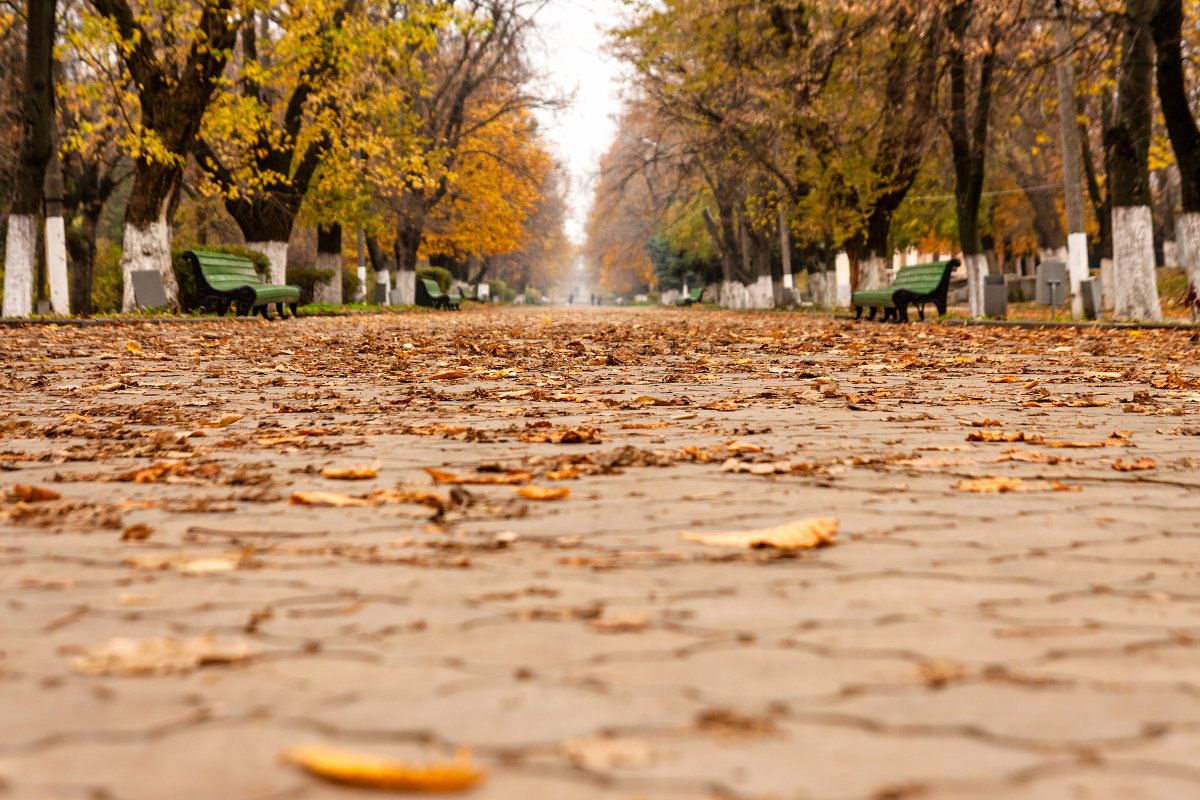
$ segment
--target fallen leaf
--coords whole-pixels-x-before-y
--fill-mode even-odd
[[[783,550],[811,548],[832,544],[837,531],[838,523],[836,519],[813,517],[765,529],[714,534],[682,532],[678,536],[683,539],[709,545],[747,548],[770,547]]]
[[[466,373],[461,370],[453,369],[430,375],[428,380],[452,380],[462,378],[466,376]]]
[[[204,575],[236,571],[250,556],[249,550],[240,550],[216,555],[189,553],[144,553],[128,556],[125,560],[126,564],[142,569],[153,571],[167,569],[184,574],[195,575]]]
[[[340,493],[317,491],[295,491],[290,498],[290,503],[296,505],[328,506],[337,507],[358,507],[374,505],[369,500]]]
[[[500,474],[482,474],[467,476],[463,476],[447,471],[435,468],[423,468],[436,482],[450,484],[508,485],[528,482],[533,479],[533,475],[524,471],[516,471]]]
[[[244,418],[245,414],[235,413],[227,413],[216,419],[200,422],[200,426],[214,428],[226,427]]]
[[[72,661],[72,670],[86,674],[156,675],[191,672],[203,666],[214,664],[231,664],[245,661],[257,655],[257,648],[249,641],[238,639],[219,640],[210,635],[181,639],[162,637],[139,639],[118,637],[101,644],[82,648],[82,654]]]
[[[572,763],[585,769],[600,771],[618,767],[634,767],[645,766],[652,761],[653,755],[649,745],[644,740],[632,738],[598,736],[600,737],[581,737],[566,739],[561,743],[560,748],[565,758]]]
[[[549,480],[564,480],[575,479],[580,475],[580,471],[574,467],[568,467],[563,469],[551,471],[545,474],[545,478]]]
[[[1112,465],[1112,469],[1125,472],[1134,471],[1139,471],[1153,469],[1157,466],[1153,458],[1143,457],[1131,462],[1124,462],[1121,458],[1117,458]]]
[[[129,341],[126,345],[126,350],[130,353],[134,355],[142,355],[143,352],[138,343],[133,341]]]
[[[126,528],[121,535],[120,540],[125,541],[138,541],[148,539],[152,534],[152,529],[144,523],[138,523]]]
[[[760,446],[737,440],[732,440],[725,445],[725,449],[731,452],[740,453],[746,452],[749,453],[761,453],[762,449]]]
[[[371,754],[318,745],[306,745],[287,749],[278,755],[281,760],[298,765],[316,776],[339,783],[382,790],[424,792],[458,792],[471,788],[486,778],[486,771],[471,764],[469,750],[463,749],[458,752],[454,761],[426,764],[414,764]]]
[[[648,622],[646,614],[639,612],[632,612],[623,614],[608,616],[593,620],[589,624],[589,628],[600,633],[618,633],[639,632],[646,629]]]
[[[43,487],[17,484],[11,489],[10,494],[14,499],[26,502],[41,502],[61,499],[61,494],[55,491],[47,489]]]
[[[1014,491],[1022,491],[1026,484],[1021,478],[1011,477],[989,477],[970,480],[962,480],[951,487],[959,490],[980,493],[996,493]]]
[[[564,499],[570,496],[570,488],[565,486],[557,487],[545,487],[534,485],[524,486],[513,490],[522,497],[531,500],[547,500]]]
[[[371,466],[367,466],[336,468],[329,467],[322,469],[321,473],[324,478],[337,480],[362,480],[371,479],[377,477],[379,466],[378,462]]]
[[[1024,432],[1009,432],[985,430],[971,433],[967,435],[967,441],[991,442],[1017,442],[1042,443],[1044,439],[1040,436],[1027,434]]]

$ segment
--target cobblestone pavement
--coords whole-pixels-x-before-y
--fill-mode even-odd
[[[437,314],[83,329],[36,327],[0,331],[0,515],[0,799],[358,798],[363,792],[323,782],[276,758],[288,746],[321,742],[419,762],[443,760],[465,745],[490,776],[468,796],[499,800],[711,800],[717,798],[1126,800],[1200,798],[1200,364],[1196,334],[1185,331],[1019,331],[914,323],[904,327],[795,315],[647,309],[479,309]],[[814,515],[839,519],[836,544],[803,552],[712,547],[677,534],[758,529]],[[434,483],[425,467],[472,477],[570,487],[568,499],[528,501],[506,484]],[[321,469],[376,466],[376,477],[354,482],[323,477]]]

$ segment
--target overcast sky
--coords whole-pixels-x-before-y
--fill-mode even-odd
[[[600,157],[608,148],[615,131],[614,115],[619,111],[619,69],[614,61],[602,53],[605,40],[604,31],[618,23],[620,4],[618,0],[548,0],[548,4],[536,17],[543,41],[532,48],[535,61],[546,72],[548,83],[564,92],[575,94],[569,109],[553,114],[541,114],[540,121],[546,134],[555,144],[571,175],[572,187],[570,198],[572,207],[566,230],[572,240],[581,243],[594,185],[593,179]]]

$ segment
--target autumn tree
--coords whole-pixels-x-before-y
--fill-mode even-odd
[[[235,40],[239,21],[232,0],[190,0],[181,3],[164,0],[89,0],[100,17],[94,31],[100,44],[114,48],[128,72],[131,104],[117,109],[129,125],[123,142],[134,162],[134,182],[125,213],[124,252],[121,264],[124,278],[123,310],[134,308],[132,271],[155,270],[161,275],[169,303],[176,306],[178,289],[171,265],[172,215],[178,201],[186,158],[192,149]]]
[[[37,222],[42,205],[44,177],[54,148],[53,128],[55,103],[52,69],[55,28],[56,0],[28,0],[25,24],[25,50],[21,116],[21,133],[14,179],[13,201],[8,218],[5,257],[3,316],[25,316],[30,315],[37,239]]]
[[[1163,317],[1157,294],[1148,161],[1151,137],[1155,47],[1150,25],[1157,0],[1126,0],[1123,14],[1120,18],[1120,57],[1113,122],[1104,137],[1106,169],[1112,195],[1112,218],[1116,316],[1158,321]]]
[[[373,167],[385,178],[377,184],[384,217],[389,221],[391,245],[401,302],[412,302],[414,269],[433,211],[447,198],[470,138],[495,121],[547,104],[547,100],[530,90],[531,73],[524,51],[539,0],[468,0],[455,6],[452,20],[439,29],[437,46],[421,60],[421,86],[396,86],[411,99],[410,119],[415,123],[412,135],[404,139],[403,152],[383,147],[374,157]],[[373,248],[377,262],[383,254],[378,248]],[[486,103],[488,113],[474,113]]]
[[[1185,60],[1195,55],[1185,45],[1183,34],[1185,0],[1158,0],[1156,9],[1151,19],[1157,74],[1157,91],[1166,125],[1179,167],[1182,210],[1181,227],[1187,264],[1189,285],[1193,292],[1200,292],[1200,133],[1192,107],[1193,88],[1189,90],[1185,72]]]

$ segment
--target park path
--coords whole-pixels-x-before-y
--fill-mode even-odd
[[[916,323],[900,326],[791,314],[739,314],[701,309],[475,308],[460,312],[95,328],[27,327],[0,331],[0,799],[123,800],[362,797],[278,759],[287,748],[317,742],[420,763],[444,760],[466,745],[489,776],[466,796],[490,800],[938,799],[1185,798],[1200,796],[1200,362],[1196,333],[1164,330],[1018,330]],[[838,520],[834,544],[805,551],[714,546],[678,536],[760,529],[814,517]]]

